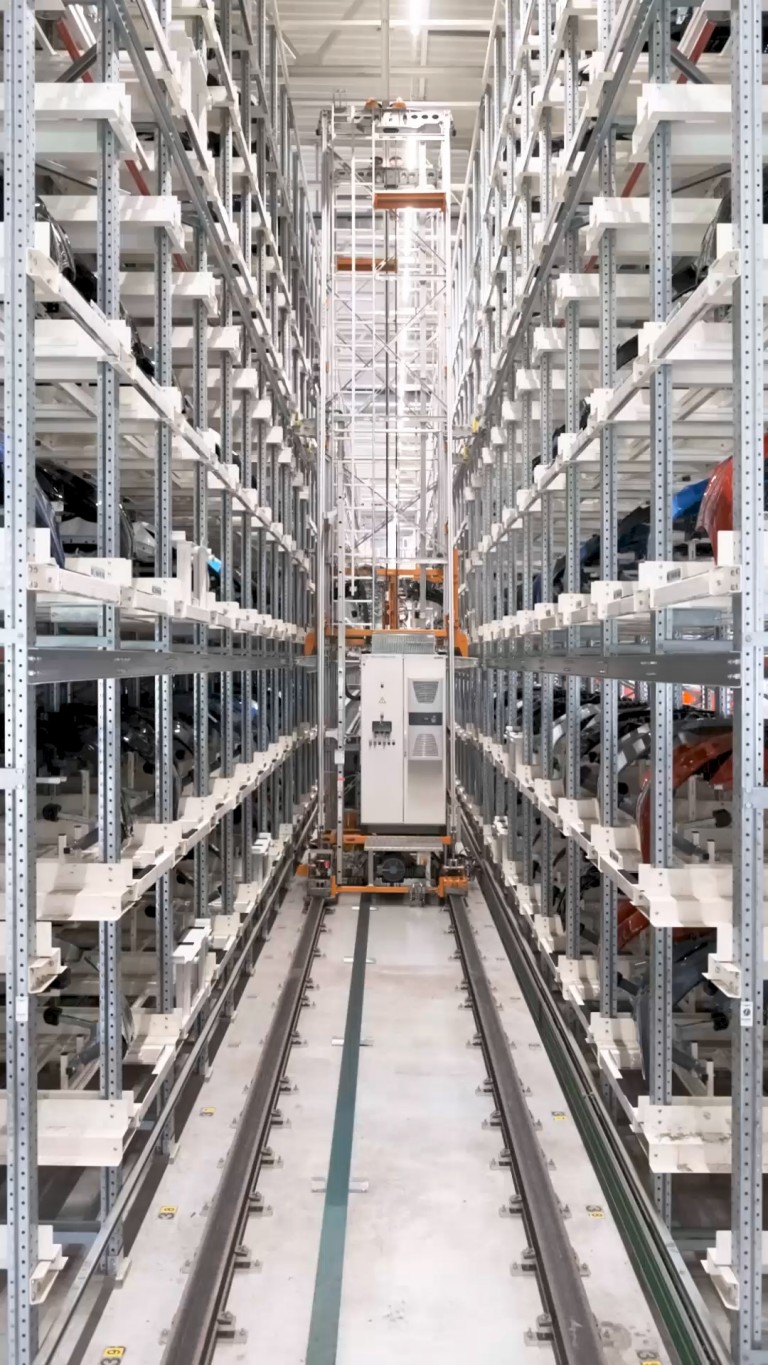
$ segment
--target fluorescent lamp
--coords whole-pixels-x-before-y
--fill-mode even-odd
[[[412,35],[417,36],[426,23],[428,18],[429,0],[410,0],[410,13],[409,15]]]

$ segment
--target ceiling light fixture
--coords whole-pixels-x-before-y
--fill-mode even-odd
[[[425,25],[428,18],[429,0],[410,0],[410,22],[412,35],[417,36]]]

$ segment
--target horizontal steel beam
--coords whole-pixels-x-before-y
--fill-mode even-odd
[[[427,17],[417,25],[420,31],[431,33],[460,34],[466,36],[487,37],[492,28],[491,24],[477,19],[444,19]],[[380,32],[382,24],[381,18],[353,18],[337,19],[326,16],[315,18],[301,16],[300,27],[302,32],[314,29],[329,31],[370,29]],[[413,20],[390,18],[389,25],[390,30],[405,29],[412,30],[415,26]],[[289,73],[294,68],[289,67]]]
[[[381,80],[380,68],[367,66],[363,67],[354,63],[330,65],[314,63],[308,60],[298,59],[290,68],[292,82],[309,78],[324,81],[350,78],[372,80]],[[472,64],[440,65],[423,66],[411,63],[394,65],[391,69],[391,76],[433,78],[431,77],[460,78],[474,86],[476,82],[476,71]]]
[[[678,648],[659,655],[622,649],[614,655],[606,655],[601,652],[568,654],[553,652],[518,653],[514,650],[496,651],[478,655],[480,666],[494,669],[584,677],[606,678],[621,681],[680,684],[694,686],[739,688],[740,684],[739,655],[719,648],[715,642],[706,642],[706,651],[700,642],[688,650],[679,647],[681,642],[677,642]]]
[[[160,652],[151,644],[133,648],[126,646],[114,651],[94,647],[37,649],[30,651],[29,683],[34,686],[58,682],[65,683],[103,679],[125,679],[180,674],[246,671],[285,667],[295,662],[295,656],[289,652],[227,654],[214,651],[196,653],[193,649],[177,646],[167,653]]]

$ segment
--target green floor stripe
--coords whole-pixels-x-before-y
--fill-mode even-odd
[[[306,1365],[335,1365],[337,1352],[352,1151],[360,1049],[364,986],[370,914],[370,896],[364,895],[360,902],[331,1147],[306,1361]]]

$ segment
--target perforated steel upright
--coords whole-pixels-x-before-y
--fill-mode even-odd
[[[6,588],[4,667],[5,733],[4,773],[5,817],[6,978],[5,1007],[7,1134],[7,1338],[9,1358],[19,1365],[30,1365],[37,1351],[37,1326],[33,1300],[33,1276],[37,1263],[38,1239],[36,1001],[30,990],[30,967],[36,935],[36,866],[34,836],[36,813],[36,737],[34,693],[30,685],[29,651],[34,639],[34,602],[27,583],[28,532],[34,526],[35,438],[34,296],[26,256],[33,243],[35,164],[35,18],[33,8],[22,0],[12,0],[5,13],[4,50],[5,115],[4,126],[4,212],[5,248],[4,327],[6,339],[4,493],[6,559],[4,577]]]
[[[615,581],[617,576],[617,473],[615,433],[611,424],[606,424],[600,432],[600,573],[603,580]],[[599,251],[599,316],[600,384],[608,390],[614,384],[616,368],[616,278],[615,233],[609,229],[602,234]],[[618,682],[603,676],[600,691],[600,819],[603,826],[613,829],[617,820],[617,775],[614,761],[618,740]],[[616,965],[618,897],[614,881],[605,873],[600,874],[600,1011],[603,1016],[615,1016],[617,1007]],[[616,141],[614,123],[609,117],[599,156],[599,183],[601,195],[609,197],[616,194]],[[598,9],[601,49],[609,48],[615,9],[613,0],[599,0]],[[607,618],[601,625],[601,647],[604,658],[615,651],[617,636],[616,621]]]
[[[658,560],[669,561],[672,556],[673,419],[672,367],[663,364],[656,370],[651,383],[651,500],[649,553]],[[662,324],[668,318],[672,305],[672,223],[671,126],[663,121],[653,135],[650,156],[651,280],[651,307],[653,320]],[[668,685],[657,685],[651,688],[653,815],[650,853],[652,864],[665,868],[673,865],[673,810],[672,773],[674,689]],[[651,991],[649,1094],[653,1103],[670,1104],[672,1097],[672,971],[672,930],[655,928],[652,935],[650,986]],[[671,5],[665,0],[657,0],[650,37],[650,72],[654,82],[666,83],[671,77],[670,45]],[[669,1174],[654,1177],[655,1202],[667,1224],[672,1222],[672,1182]],[[660,611],[653,615],[653,648],[656,653],[663,652],[669,633],[668,612]]]
[[[746,0],[739,0],[732,8],[732,188],[734,239],[741,257],[733,304],[734,416],[734,530],[740,539],[741,589],[734,609],[734,631],[742,686],[734,691],[734,789],[733,904],[734,954],[739,967],[740,999],[733,1044],[732,1089],[732,1260],[738,1293],[738,1310],[733,1324],[732,1349],[736,1365],[751,1365],[764,1360],[762,1282],[763,1268],[764,942],[764,830],[766,803],[764,741],[765,596],[764,591],[764,333],[762,12]]]
[[[113,365],[105,363],[99,366],[97,385],[97,451],[98,553],[106,559],[116,559],[120,553],[120,484],[119,429],[120,391]],[[98,682],[98,751],[99,855],[105,863],[118,863],[122,844],[120,686],[116,679],[103,679]],[[119,163],[115,132],[104,123],[99,128],[97,272],[99,305],[107,319],[117,319],[120,314],[119,283],[120,239],[119,191]],[[122,1092],[121,928],[118,922],[99,925],[99,950],[100,1092],[105,1099],[117,1100]],[[118,52],[114,21],[106,15],[100,31],[99,76],[105,82],[118,79]],[[108,1218],[120,1189],[121,1173],[118,1167],[104,1170],[101,1180],[101,1218]],[[119,609],[109,606],[103,610],[101,629],[107,649],[116,650],[120,639]],[[110,1241],[104,1267],[108,1274],[117,1274],[122,1253],[122,1233],[118,1225]]]

